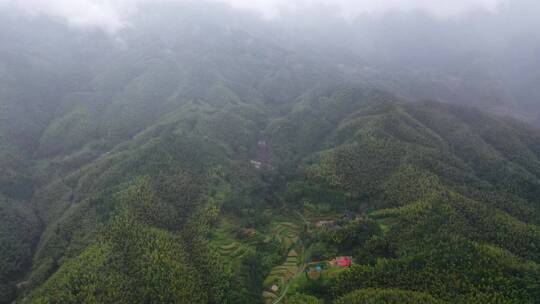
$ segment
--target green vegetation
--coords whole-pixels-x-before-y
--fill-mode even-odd
[[[278,242],[286,249],[290,248],[294,244],[298,241],[298,232],[299,234],[298,227],[294,223],[286,222],[276,222],[270,232],[273,238]]]
[[[263,293],[263,297],[271,302],[272,299],[278,298],[287,287],[291,280],[302,270],[299,266],[298,254],[292,249],[288,254],[285,261],[280,265],[273,268],[268,276],[264,281],[265,292]],[[277,287],[277,290],[272,290],[273,286]]]
[[[476,113],[474,118],[462,113],[460,109],[435,103],[415,104],[402,103],[381,92],[356,89],[338,89],[325,96],[305,96],[289,114],[271,120],[267,127],[258,115],[265,112],[263,107],[241,106],[239,100],[217,109],[209,103],[187,105],[175,113],[169,113],[138,135],[74,170],[71,156],[53,159],[61,169],[46,182],[36,175],[36,184],[43,183],[34,194],[34,207],[15,204],[25,196],[21,192],[6,191],[3,217],[3,228],[12,239],[4,242],[10,249],[3,251],[4,295],[12,296],[19,281],[18,296],[30,303],[131,302],[143,299],[150,302],[231,303],[322,301],[390,301],[472,303],[492,299],[503,302],[535,303],[540,285],[540,236],[537,188],[540,172],[535,164],[540,158],[540,136],[525,127]],[[355,265],[351,269],[335,268],[324,270],[319,279],[309,279],[302,271],[308,261],[329,260],[341,255],[353,256]],[[259,170],[250,165],[248,156],[256,153],[256,132],[267,133],[272,151],[272,169]],[[502,146],[489,132],[496,129],[515,131],[513,147]],[[298,115],[318,117],[308,129],[297,129]],[[38,172],[48,172],[54,161],[46,159],[37,161]],[[30,229],[12,225],[22,216]],[[39,243],[35,242],[41,220],[45,228]],[[33,261],[25,279],[17,273],[30,267],[30,256]],[[251,135],[232,135],[236,131],[249,130]],[[219,112],[229,118],[216,119]],[[322,221],[332,224],[317,226]]]
[[[474,109],[433,102],[405,102],[384,91],[348,86],[335,86],[331,76],[275,46],[217,26],[210,28],[170,15],[174,28],[165,28],[152,44],[144,34],[130,33],[123,46],[105,36],[79,37],[69,31],[62,33],[77,51],[68,52],[38,34],[48,29],[38,27],[37,46],[21,40],[1,47],[14,57],[8,61],[28,65],[19,75],[10,64],[0,69],[0,115],[0,303],[275,303],[492,303],[540,303],[540,131],[512,120],[488,115]],[[325,263],[339,256],[352,256],[352,268],[330,267],[314,280],[302,272],[311,261]],[[269,164],[258,168],[250,161],[260,159],[258,141],[265,140],[269,148]],[[50,75],[52,81],[28,81],[42,74]],[[50,54],[68,55],[64,65]],[[251,46],[248,52],[239,55],[238,45]],[[160,22],[151,18],[147,22],[160,29]],[[18,44],[32,49],[20,53]],[[74,46],[88,44],[84,51]]]
[[[445,302],[437,300],[428,294],[415,292],[392,289],[385,289],[381,290],[375,289],[360,289],[345,296],[334,302],[336,304],[402,304],[441,304]]]

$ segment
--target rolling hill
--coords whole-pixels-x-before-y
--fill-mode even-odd
[[[98,31],[73,30],[57,20],[39,17],[24,21],[0,14],[0,35],[8,37],[0,46],[0,303],[263,303],[283,295],[284,303],[540,303],[540,130],[523,122],[489,113],[482,108],[403,98],[399,91],[383,90],[347,75],[331,62],[300,54],[293,47],[280,45],[261,24],[248,31],[238,29],[256,22],[250,17],[217,8],[207,11],[196,5],[180,18],[175,12],[153,11],[114,37]],[[337,256],[352,256],[354,265],[313,281],[301,274],[309,261],[330,260]],[[269,162],[262,160],[259,141],[267,142]],[[222,19],[234,20],[243,26],[220,27]],[[325,220],[336,225],[322,230],[315,223]]]

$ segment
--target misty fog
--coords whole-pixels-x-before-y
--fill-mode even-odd
[[[58,37],[57,43],[67,43],[66,48],[60,52],[81,51],[69,45],[75,38],[93,46],[92,38],[109,40],[107,47],[93,57],[102,57],[114,48],[137,48],[132,43],[142,43],[142,39],[157,39],[166,45],[175,42],[189,44],[189,40],[182,42],[182,35],[195,35],[200,31],[199,39],[203,41],[206,35],[218,35],[233,32],[251,36],[256,46],[265,44],[314,63],[309,67],[334,73],[352,82],[367,83],[385,88],[411,99],[431,99],[468,104],[474,104],[503,115],[513,115],[531,122],[537,121],[539,112],[536,103],[540,95],[538,60],[540,40],[538,16],[540,5],[531,0],[508,1],[337,1],[164,1],[155,2],[143,1],[16,1],[2,0],[0,4],[2,14],[4,49],[9,48],[19,39],[28,39],[27,35],[44,36],[52,33],[40,24],[58,28],[66,24],[66,38]],[[134,33],[146,35],[131,41]],[[18,32],[26,28],[30,33]],[[15,31],[8,30],[10,25]]]

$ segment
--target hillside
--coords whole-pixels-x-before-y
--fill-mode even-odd
[[[291,247],[299,249],[306,260],[313,255],[352,255],[357,263],[319,289],[302,285],[293,291],[331,301],[357,289],[375,288],[381,295],[406,290],[422,292],[442,301],[468,303],[496,299],[505,302],[535,303],[539,286],[538,249],[540,240],[538,192],[540,132],[515,121],[488,116],[476,110],[434,103],[408,103],[381,91],[346,87],[313,91],[300,97],[290,111],[277,117],[258,105],[222,103],[218,106],[204,102],[186,104],[174,113],[168,113],[129,140],[74,170],[72,160],[79,152],[60,158],[38,160],[35,168],[42,172],[62,170],[34,192],[31,205],[45,228],[37,247],[20,256],[33,257],[31,270],[19,286],[19,295],[27,302],[45,303],[116,302],[148,301],[199,303],[214,302],[251,303],[260,301],[265,277]],[[316,219],[352,213],[358,216],[342,233],[305,230],[298,240],[269,239],[275,220],[301,224],[299,216]],[[262,137],[269,142],[272,169],[257,170],[248,161],[256,157],[257,142]],[[236,231],[242,228],[256,229],[258,237],[246,239]],[[36,219],[26,214],[29,225]],[[18,265],[8,259],[5,265]],[[363,297],[353,293],[347,297]]]
[[[472,92],[451,86],[454,75],[408,71],[402,74],[366,67],[360,57],[346,57],[350,50],[334,53],[328,45],[309,53],[303,47],[319,47],[306,41],[289,41],[276,25],[219,5],[179,4],[172,9],[168,6],[150,8],[114,35],[97,30],[73,28],[55,18],[0,15],[0,65],[0,303],[400,303],[540,303],[540,129],[507,116],[494,115],[491,107],[502,99],[475,82],[463,84]],[[339,261],[350,261],[352,266],[340,266]],[[350,60],[346,66],[338,62],[344,57]],[[460,105],[474,99],[471,107]]]

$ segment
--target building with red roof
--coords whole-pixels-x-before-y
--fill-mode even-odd
[[[352,264],[352,258],[347,256],[345,257],[339,257],[332,261],[334,265],[341,267],[350,267]]]

